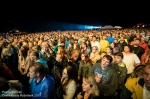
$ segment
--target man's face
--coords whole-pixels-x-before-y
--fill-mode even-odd
[[[143,74],[145,85],[150,88],[150,66],[146,66],[144,70],[144,74]]]
[[[110,62],[105,56],[102,60],[101,67],[102,65],[102,69],[103,68],[107,67],[110,63]]]
[[[32,67],[29,69],[29,70],[28,74],[30,78],[36,78],[36,74],[34,70],[36,68]]]
[[[135,45],[139,45],[140,43],[140,41],[139,40],[135,40]]]
[[[114,58],[116,63],[120,63],[122,60],[123,59],[119,56],[115,56]]]

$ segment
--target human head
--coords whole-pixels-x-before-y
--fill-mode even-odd
[[[132,53],[133,51],[132,46],[130,45],[125,45],[124,48],[124,52],[128,52]]]
[[[140,38],[136,38],[135,40],[135,44],[133,44],[138,46],[140,44],[141,40]]]
[[[42,49],[46,51],[49,49],[49,46],[48,42],[42,42],[41,46],[41,50]]]
[[[109,55],[104,55],[104,58],[103,56],[101,64],[102,68],[104,68],[108,66],[110,66],[108,65],[112,62],[113,58]]]
[[[66,66],[63,71],[62,75],[64,78],[73,79],[75,80],[75,77],[74,68],[70,66]]]
[[[123,57],[123,53],[121,52],[117,52],[114,57],[116,63],[120,63],[122,61]]]
[[[148,89],[150,90],[150,63],[147,63],[149,64],[145,64],[147,65],[145,66],[143,75],[145,84]]]
[[[111,46],[107,46],[106,51],[106,53],[110,53],[113,54],[113,48]]]
[[[132,78],[136,78],[142,76],[143,76],[145,65],[139,65],[135,67],[133,73],[131,75]]]
[[[89,61],[89,57],[87,53],[81,53],[81,60],[83,61],[87,61],[85,62]]]
[[[106,56],[106,52],[101,52],[100,54],[101,60],[104,56],[105,54]]]
[[[37,62],[35,63],[33,63],[31,67],[29,69],[29,73],[28,74],[30,78],[36,78],[44,75],[45,74],[44,71],[44,67],[41,63]]]
[[[29,57],[30,55],[30,59],[33,61],[36,61],[36,59],[39,59],[39,52],[37,51],[31,51]]]
[[[61,62],[63,58],[63,54],[59,53],[57,53],[56,56],[56,58],[55,58],[57,62]]]
[[[84,78],[83,76],[82,90],[85,92],[91,92],[94,96],[98,96],[99,94],[99,90],[95,80],[93,76],[85,76]]]

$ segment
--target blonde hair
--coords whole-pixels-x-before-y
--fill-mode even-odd
[[[95,80],[93,76],[86,76],[84,77],[83,78],[83,79],[86,83],[90,84],[91,90],[92,88],[92,93],[90,93],[94,96],[99,96],[99,90]]]
[[[96,53],[94,54],[99,54],[100,56],[99,50],[98,52],[98,47],[96,46],[92,46],[92,50],[94,47],[96,49]]]

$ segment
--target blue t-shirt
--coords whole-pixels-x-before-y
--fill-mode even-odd
[[[31,97],[31,99],[55,99],[55,82],[53,78],[49,75],[46,74],[45,76],[40,82],[36,83],[36,79],[35,78],[31,79],[30,86],[30,94],[34,96]]]

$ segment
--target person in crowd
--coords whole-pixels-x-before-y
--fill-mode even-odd
[[[120,92],[123,88],[125,81],[127,73],[127,69],[125,63],[121,60],[123,60],[123,53],[121,52],[117,52],[114,57],[115,60],[114,61],[112,64],[113,69],[114,68],[118,75],[118,78],[119,82],[118,80],[119,85],[118,86],[117,93],[116,93],[118,98],[118,95],[119,97]]]
[[[125,86],[121,92],[120,97],[120,99],[150,99],[150,63],[148,63],[148,65],[147,63],[145,67],[145,65],[140,65],[135,68],[131,78],[128,79],[125,85]]]
[[[97,85],[94,77],[90,76],[86,76],[84,77],[83,78],[82,88],[82,92],[81,92],[77,95],[77,99],[103,99],[99,97],[99,93],[100,91]]]
[[[31,79],[32,77],[30,84],[30,94],[33,94],[33,98],[32,96],[31,99],[42,99],[40,98],[47,99],[55,99],[56,97],[55,93],[55,89],[54,85],[55,87],[55,82],[53,78],[54,77],[52,77],[44,72],[44,67],[41,63],[37,62],[35,63],[29,68],[29,72],[28,73],[30,74],[28,74]]]
[[[102,60],[101,63],[97,63],[94,65],[93,66],[90,70],[89,75],[95,76],[95,79],[98,85],[100,91],[101,91],[100,95],[107,99],[111,99],[114,98],[114,94],[116,91],[118,87],[118,79],[116,71],[112,68],[111,63],[113,60],[113,58],[109,55],[105,55]]]
[[[77,87],[76,79],[73,67],[69,66],[68,66],[66,67],[65,67],[62,74],[61,82],[60,86],[61,84],[62,96],[63,94],[63,99],[74,99],[76,93]]]
[[[140,60],[136,54],[134,54],[132,49],[131,45],[125,45],[124,47],[124,51],[122,52],[123,54],[123,61],[126,65],[127,71],[127,77],[126,78],[130,77],[130,76],[132,73],[135,67],[139,65],[140,64]]]
[[[42,58],[39,57],[39,52],[37,51],[31,51],[29,56],[31,60],[31,61],[35,62],[39,62],[39,63],[43,64],[45,73],[48,74],[49,74],[49,67],[48,69],[47,61]]]
[[[100,55],[98,51],[98,47],[97,46],[93,46],[92,48],[92,52],[90,53],[90,57],[89,57],[91,60],[93,65],[94,64],[98,61],[97,60],[101,59],[100,58]]]
[[[140,46],[139,45],[141,41],[141,39],[140,38],[136,38],[135,41],[134,45],[132,46],[133,52],[133,53],[137,55],[140,60],[141,58],[141,57],[145,52],[144,48]]]

